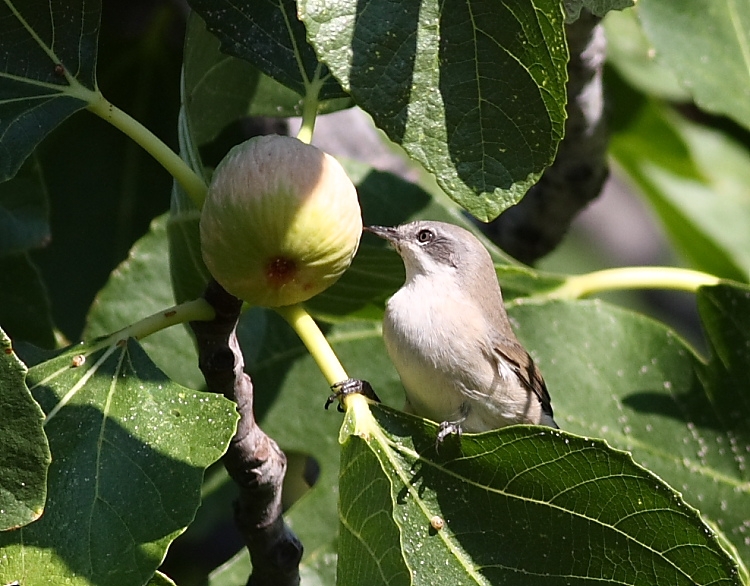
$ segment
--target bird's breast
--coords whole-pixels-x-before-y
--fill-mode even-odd
[[[383,336],[387,351],[399,374],[409,402],[417,413],[437,421],[455,419],[465,401],[467,388],[481,388],[487,385],[494,375],[492,366],[482,358],[481,346],[486,339],[486,326],[483,316],[462,294],[454,293],[449,289],[437,290],[432,286],[426,287],[415,286],[402,288],[388,301],[383,326]]]

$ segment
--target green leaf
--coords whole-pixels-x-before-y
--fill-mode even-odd
[[[46,497],[47,472],[51,459],[48,443],[42,426],[44,415],[25,384],[27,369],[14,353],[10,339],[0,329],[0,414],[0,436],[2,443],[0,454],[0,531],[18,528],[38,519],[42,513]]]
[[[184,92],[186,109],[195,142],[202,145],[214,139],[229,123],[246,116],[258,116],[279,117],[300,116],[302,112],[302,95],[274,80],[246,61],[220,52],[218,39],[206,30],[204,21],[194,12],[189,16],[185,45],[184,76]],[[329,100],[324,100],[318,104],[318,114],[328,113],[353,105],[349,97]]]
[[[89,312],[83,337],[89,339],[112,333],[150,315],[174,305],[175,301],[168,275],[170,270],[167,235],[168,216],[164,215],[154,220],[148,233],[133,246],[126,260],[117,267],[104,287],[100,290]],[[204,379],[198,367],[198,359],[193,340],[184,326],[175,326],[148,336],[142,342],[142,346],[159,368],[173,380],[189,388],[198,389],[205,387]]]
[[[674,244],[696,268],[729,279],[747,281],[750,277],[750,207],[746,195],[746,187],[750,181],[750,152],[721,133],[690,123],[647,101],[626,126],[613,136],[610,149],[617,161],[637,184],[657,212]]]
[[[172,540],[190,523],[199,504],[203,470],[223,454],[234,431],[237,418],[234,404],[220,396],[192,391],[174,383],[155,367],[135,341],[112,339],[74,346],[57,356],[30,369],[27,380],[33,394],[46,414],[45,428],[54,460],[49,470],[47,505],[43,517],[31,525],[0,536],[4,562],[0,566],[0,583],[38,584],[42,583],[121,586],[143,584],[152,577]]]
[[[635,5],[636,0],[564,0],[564,5],[567,17],[565,22],[570,23],[575,21],[579,18],[581,9],[585,9],[597,16],[602,17],[610,11],[617,10],[617,11],[629,8]]]
[[[750,394],[746,375],[747,359],[727,361],[725,352],[730,348],[737,357],[750,345],[750,329],[744,329],[750,310],[748,287],[719,286],[699,290],[700,311],[713,348],[717,349],[707,366],[682,339],[662,324],[644,316],[597,301],[530,303],[513,305],[509,312],[517,333],[541,369],[550,392],[557,422],[566,431],[605,439],[611,446],[632,452],[634,459],[680,491],[685,501],[700,509],[702,515],[716,523],[746,560],[750,559],[750,542],[746,538],[750,491],[745,461],[750,450]]]
[[[636,7],[645,32],[656,51],[657,58],[671,68],[699,106],[710,112],[728,116],[750,129],[750,71],[748,51],[750,44],[750,3],[733,0],[642,0]]]
[[[626,10],[621,12],[611,12],[603,22],[607,40],[607,60],[628,83],[645,93],[676,102],[688,102],[691,96],[680,84],[673,71],[654,57],[656,53],[644,33],[635,10]],[[620,100],[610,84],[607,84],[609,98],[619,106]]]
[[[300,1],[300,12],[313,47],[358,105],[367,111],[393,141],[403,146],[409,155],[427,168],[450,197],[481,220],[489,220],[520,199],[552,160],[564,130],[567,49],[565,44],[562,6],[558,0],[520,0],[510,3],[488,2],[484,0],[407,3],[394,10],[393,3],[383,0],[362,3],[351,0],[333,3],[318,0]]]
[[[46,245],[50,238],[50,230],[48,220],[48,207],[46,190],[42,180],[40,169],[35,157],[25,163],[13,179],[0,183],[0,256],[23,252]]]
[[[170,274],[175,299],[179,303],[201,297],[211,276],[202,258],[199,227],[200,211],[178,182],[174,181],[170,206],[170,216],[167,227],[169,242]],[[185,106],[181,109],[178,123],[180,155],[193,170],[205,179],[206,175],[197,145],[192,134]]]
[[[369,584],[434,584],[436,575],[449,584],[588,584],[594,581],[609,581],[621,584],[740,584],[735,563],[723,550],[697,512],[654,475],[633,462],[628,454],[611,448],[604,442],[535,427],[515,426],[477,436],[464,435],[459,442],[442,446],[438,453],[435,446],[436,425],[375,405],[372,413],[354,407],[348,414],[343,431],[340,513],[342,526],[338,583],[361,583],[364,576]],[[435,515],[444,526],[435,530]]]
[[[146,586],[176,586],[174,582],[167,576],[161,573],[162,572],[157,572],[149,581]]]
[[[0,325],[12,339],[31,343],[44,348],[53,348],[56,344],[50,305],[45,286],[37,268],[26,253],[0,256]]]
[[[95,71],[99,23],[101,7],[98,1],[73,0],[61,3],[44,0],[6,0],[0,7],[0,118],[0,182],[12,177],[41,140],[54,128],[73,113],[85,107],[97,95]]]
[[[208,30],[219,38],[223,52],[246,60],[258,69],[294,91],[301,96],[306,96],[309,84],[316,78],[324,80],[318,95],[319,99],[343,98],[347,96],[325,67],[320,64],[312,48],[307,42],[305,28],[297,17],[297,8],[295,0],[261,0],[234,2],[223,0],[191,0],[191,6],[205,20]]]

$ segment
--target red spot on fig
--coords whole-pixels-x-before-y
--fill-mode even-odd
[[[12,347],[8,347],[4,348],[4,353],[7,355],[9,355],[13,353],[13,351]]]
[[[293,280],[297,272],[297,266],[294,260],[283,257],[274,257],[266,266],[266,276],[269,283],[272,287],[279,288]]]
[[[168,318],[173,316],[176,315],[177,311],[175,310],[169,310],[171,311],[167,311],[164,313],[164,317]]]

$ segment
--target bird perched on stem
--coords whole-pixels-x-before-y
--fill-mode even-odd
[[[366,229],[389,242],[403,259],[406,275],[405,283],[387,302],[383,325],[383,335],[387,351],[399,374],[406,393],[406,411],[440,422],[438,443],[451,433],[479,432],[519,423],[538,424],[556,428],[549,395],[540,371],[514,334],[505,309],[500,288],[490,255],[478,239],[467,230],[451,224],[432,221],[418,221],[394,227],[373,226]]]

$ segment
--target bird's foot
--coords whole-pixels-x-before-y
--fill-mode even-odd
[[[353,394],[360,394],[376,402],[381,402],[379,398],[368,381],[350,378],[339,382],[331,386],[332,393],[328,398],[325,404],[325,409],[338,400],[337,410],[343,413],[342,401],[344,397]]]
[[[436,448],[440,446],[447,437],[453,435],[460,439],[462,433],[461,422],[459,421],[442,421],[439,426],[436,438]]]

